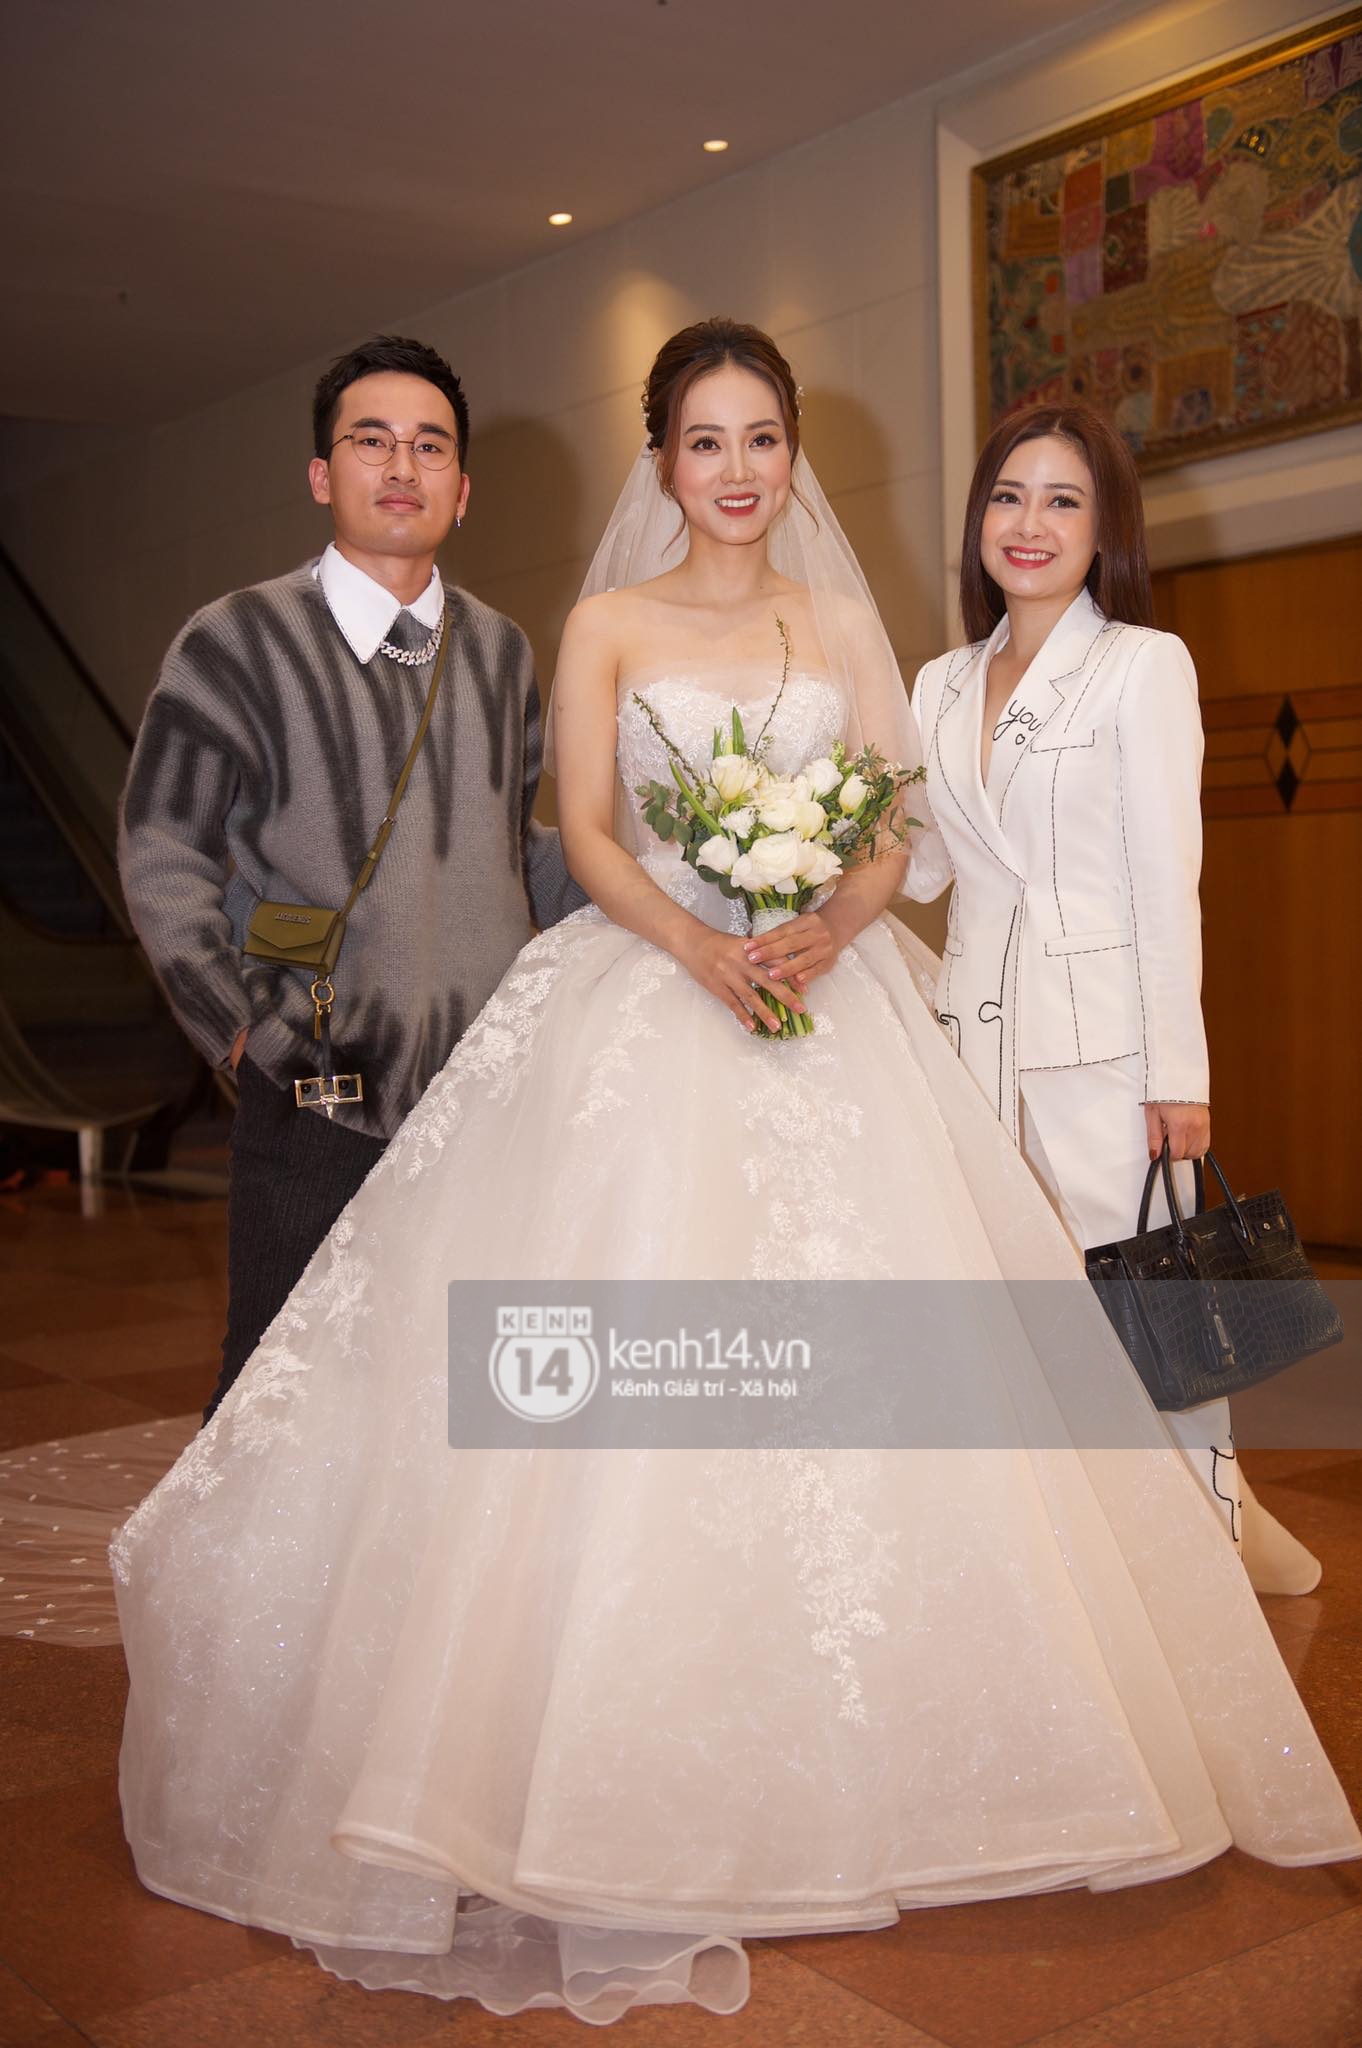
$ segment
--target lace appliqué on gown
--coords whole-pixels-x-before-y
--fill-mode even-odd
[[[849,1499],[857,1490],[858,1453],[838,1453],[838,1487],[816,1455],[804,1448],[719,1451],[705,1465],[705,1492],[693,1494],[688,1504],[690,1522],[721,1550],[738,1549],[746,1567],[778,1531],[789,1546],[789,1557],[806,1611],[814,1624],[808,1640],[815,1655],[833,1662],[832,1678],[839,1696],[838,1718],[863,1727],[868,1721],[860,1672],[852,1647],[854,1639],[883,1636],[887,1624],[872,1603],[878,1591],[897,1576],[901,1567],[891,1553],[900,1531],[872,1529]]]
[[[628,1107],[628,1098],[612,1085],[612,1079],[623,1082],[634,1072],[630,1049],[637,1040],[656,1038],[657,1032],[646,1016],[646,1006],[667,977],[678,972],[675,961],[655,948],[647,946],[630,973],[628,989],[620,1005],[618,1023],[590,1061],[587,1094],[569,1120],[573,1128],[592,1124],[611,1110]]]
[[[421,1174],[445,1147],[462,1122],[467,1084],[481,1083],[480,1093],[495,1103],[510,1102],[525,1068],[547,1003],[582,923],[602,923],[602,913],[588,905],[539,935],[525,947],[499,989],[492,996],[386,1150],[370,1180],[390,1174],[407,1181]]]
[[[242,1376],[210,1422],[193,1439],[159,1485],[115,1537],[109,1552],[113,1576],[126,1581],[131,1541],[145,1537],[147,1527],[178,1492],[204,1499],[222,1483],[224,1457],[264,1452],[281,1439],[298,1446],[302,1435],[290,1411],[303,1379],[317,1361],[302,1341],[311,1333],[323,1332],[331,1353],[349,1357],[354,1348],[356,1325],[369,1316],[370,1262],[356,1249],[354,1216],[347,1209],[333,1227],[323,1251],[279,1313],[253,1357],[251,1373]]]
[[[748,1194],[764,1205],[768,1223],[753,1252],[752,1277],[760,1279],[806,1279],[887,1276],[891,1269],[883,1256],[886,1233],[871,1222],[859,1200],[855,1157],[863,1126],[862,1107],[840,1092],[845,1070],[837,1058],[835,1022],[815,1011],[815,1032],[810,1039],[775,1044],[753,1039],[743,1046],[745,1125],[757,1141],[741,1165]]]

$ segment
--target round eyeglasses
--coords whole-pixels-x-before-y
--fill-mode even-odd
[[[331,444],[333,448],[348,439],[359,460],[370,466],[382,466],[392,459],[398,447],[404,445],[411,447],[415,459],[424,470],[441,470],[450,466],[457,453],[457,444],[453,439],[434,432],[419,433],[414,437],[398,437],[386,428],[365,425],[344,434]]]

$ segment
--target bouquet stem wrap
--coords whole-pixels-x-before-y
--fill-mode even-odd
[[[768,992],[763,991],[763,1001],[781,1018],[781,1029],[778,1035],[766,1032],[762,1035],[786,1038],[807,1035],[813,1031],[813,1019],[807,1012],[793,1012]],[[802,914],[791,906],[778,905],[770,907],[754,907],[750,916],[750,928],[753,936],[761,937]]]

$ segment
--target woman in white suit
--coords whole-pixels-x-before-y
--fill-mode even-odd
[[[970,490],[962,555],[961,602],[969,644],[925,665],[913,690],[928,768],[927,792],[956,876],[935,1007],[944,1029],[1018,1143],[1079,1249],[1133,1235],[1146,1169],[1167,1136],[1173,1161],[1192,1162],[1210,1146],[1208,1053],[1200,1005],[1201,729],[1194,664],[1180,639],[1154,629],[1138,474],[1124,442],[1096,412],[1068,407],[1036,407],[1003,420],[983,449]],[[1258,1590],[1306,1592],[1318,1581],[1320,1566],[1248,1493],[1234,1455],[1227,1400],[1165,1418],[1224,1515]],[[1178,1191],[1190,1202],[1191,1164],[1182,1165]]]

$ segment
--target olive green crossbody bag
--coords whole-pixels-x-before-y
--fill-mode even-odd
[[[363,1087],[360,1075],[331,1073],[330,1014],[335,996],[333,977],[349,917],[359,896],[372,879],[388,840],[411,773],[428,730],[446,662],[449,628],[446,614],[431,682],[418,726],[380,825],[341,910],[287,902],[260,901],[250,916],[241,950],[248,957],[314,972],[310,992],[315,1006],[314,1037],[323,1044],[323,1076],[294,1081],[297,1105],[324,1107],[330,1117],[337,1103],[362,1101]]]

